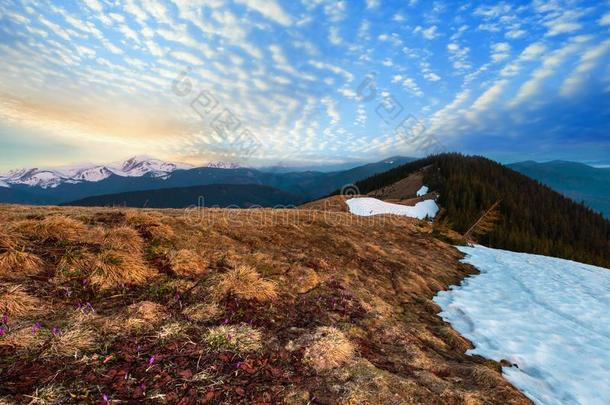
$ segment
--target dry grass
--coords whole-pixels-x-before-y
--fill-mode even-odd
[[[38,256],[24,251],[12,249],[8,249],[1,253],[0,254],[0,278],[11,279],[17,279],[38,274],[43,270],[43,262]]]
[[[157,242],[162,242],[160,243],[172,241],[176,237],[174,231],[172,227],[166,224],[157,224],[150,226],[146,227],[146,232],[152,241]]]
[[[15,250],[24,245],[24,241],[12,232],[7,231],[4,227],[0,227],[0,251],[9,250]]]
[[[143,247],[143,243],[142,239],[137,231],[130,227],[122,226],[123,227],[112,228],[105,230],[102,243],[105,248],[111,250],[120,251],[132,254],[141,254]]]
[[[195,321],[201,322],[210,321],[216,319],[220,316],[222,312],[220,308],[217,304],[213,303],[208,304],[206,303],[199,303],[186,307],[182,312],[182,314]]]
[[[40,312],[42,308],[42,301],[39,299],[27,293],[22,285],[4,284],[0,284],[0,315],[5,314],[11,317],[21,317],[35,314]]]
[[[140,257],[134,256],[123,252],[107,250],[97,255],[90,265],[90,283],[95,286],[101,289],[109,289],[131,284],[143,284],[156,274],[152,269],[148,268]]]
[[[177,274],[181,276],[193,277],[202,275],[206,269],[206,264],[199,254],[191,250],[184,249],[171,253],[169,257],[171,269]]]
[[[162,326],[156,336],[156,337],[162,341],[168,341],[189,336],[187,334],[188,325],[182,322],[171,322]]]
[[[29,405],[53,405],[62,403],[61,399],[69,397],[64,387],[55,384],[51,384],[40,388],[37,388],[33,394],[27,398],[31,400],[27,404]],[[4,404],[0,399],[0,405]]]
[[[311,338],[311,342],[305,350],[304,355],[304,361],[318,372],[320,372],[340,367],[354,357],[354,347],[341,331],[333,327],[318,327]]]
[[[245,353],[258,351],[262,349],[262,335],[260,331],[251,327],[245,323],[238,325],[223,325],[210,328],[202,340],[216,351],[230,351],[240,353]]]
[[[79,277],[86,274],[95,259],[94,255],[84,250],[76,249],[70,249],[61,257],[57,265],[55,277],[53,278],[53,282],[58,283],[64,282],[74,277]]]
[[[68,329],[60,332],[52,338],[49,348],[43,353],[43,357],[48,358],[52,357],[77,356],[83,352],[91,349],[95,344],[95,339],[96,333],[89,328],[81,325],[76,325]]]
[[[44,240],[51,239],[51,240],[77,242],[82,241],[88,230],[84,223],[63,215],[57,215],[55,216],[51,216],[37,223],[33,231],[35,232],[35,236]]]
[[[120,314],[107,320],[105,327],[114,332],[135,332],[150,331],[154,329],[171,317],[164,306],[150,301],[142,301],[130,305]]]
[[[38,332],[34,333],[31,327],[23,327],[9,332],[2,338],[0,340],[0,347],[8,347],[18,351],[29,350],[35,350],[41,347],[49,336],[49,334],[46,334],[39,330]]]
[[[109,385],[98,378],[112,369],[124,369],[117,359],[134,355],[135,345],[142,345],[144,366],[149,353],[161,359],[168,381],[146,394],[198,401],[186,392],[193,387],[171,371],[193,366],[203,352],[202,367],[190,381],[202,380],[199,387],[236,386],[247,388],[245,397],[223,390],[225,403],[257,403],[256,395],[270,393],[273,401],[290,403],[286,395],[294,390],[293,403],[309,403],[314,393],[325,403],[342,404],[457,403],[503,403],[519,405],[530,402],[502,379],[502,375],[481,359],[463,355],[466,341],[442,322],[430,298],[475,270],[458,263],[462,255],[414,219],[398,219],[384,223],[377,221],[352,221],[349,213],[334,212],[329,218],[321,211],[283,210],[231,210],[230,214],[222,209],[209,209],[201,223],[184,217],[184,210],[132,210],[126,215],[103,215],[98,208],[28,207],[0,205],[0,253],[31,252],[40,257],[30,272],[44,275],[25,281],[4,280],[4,292],[17,285],[12,298],[0,300],[13,315],[0,340],[0,385],[18,388],[25,395],[11,393],[6,399],[17,404],[48,396],[37,388],[56,383],[83,404],[99,401],[100,392],[109,393]],[[45,239],[35,233],[45,218],[49,230],[52,216],[80,220],[87,231],[74,241]],[[205,263],[204,278],[192,278],[190,264],[172,274],[168,252],[175,252],[174,265],[179,268],[181,248],[200,253]],[[44,328],[32,334],[32,323],[43,318],[28,318],[35,307],[21,292],[44,303]],[[113,383],[111,401],[133,402],[131,388]],[[150,387],[156,386],[155,371],[136,376]],[[246,361],[252,368],[236,370],[226,361]],[[143,287],[106,291],[110,287],[139,282]],[[78,370],[98,380],[72,378],[74,374],[61,370]],[[297,212],[303,215],[298,226],[283,220]],[[59,269],[51,283],[46,277],[51,264]],[[265,214],[269,222],[252,222],[253,213]],[[49,329],[56,324],[63,328],[55,337]],[[257,328],[236,323],[252,319]],[[14,271],[10,271],[23,278],[23,266]],[[264,306],[242,300],[267,301]],[[63,277],[69,284],[52,284]],[[30,362],[39,353],[46,359]],[[76,301],[84,305],[75,311]]]
[[[214,289],[215,296],[220,299],[232,295],[247,300],[266,301],[276,299],[278,295],[277,290],[277,286],[274,282],[262,279],[259,273],[250,266],[243,265],[222,275],[219,282]]]

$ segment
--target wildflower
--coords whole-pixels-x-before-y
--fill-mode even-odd
[[[109,399],[108,395],[104,393],[102,396],[102,401],[103,399],[104,403],[108,404],[109,403]]]
[[[59,335],[61,331],[61,330],[58,326],[54,326],[52,329],[52,334],[55,336]]]
[[[8,325],[9,321],[9,319],[8,314],[3,314],[2,319],[2,323],[6,325]]]
[[[41,327],[41,326],[40,322],[36,322],[32,327],[32,333],[35,334],[36,334]]]
[[[234,368],[239,369],[241,365],[241,362],[237,362],[236,365],[236,367]]]
[[[155,360],[155,356],[154,355],[150,357],[149,362],[148,361],[149,366],[152,366],[154,364]]]
[[[4,327],[0,327],[0,337],[4,336],[6,332],[5,328]]]

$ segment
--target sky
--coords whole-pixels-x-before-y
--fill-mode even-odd
[[[40,167],[85,162],[110,162],[141,154],[194,164],[220,160],[249,164],[328,164],[354,160],[375,160],[395,155],[422,156],[432,151],[456,151],[487,156],[500,161],[565,159],[600,164],[610,164],[610,1],[540,0],[517,2],[385,0],[340,1],[334,0],[88,0],[78,1],[0,0],[0,171],[18,167]]]

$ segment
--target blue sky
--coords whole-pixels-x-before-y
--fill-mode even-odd
[[[196,163],[214,160],[247,161],[252,164],[315,162],[330,163],[346,160],[372,160],[398,154],[416,156],[426,153],[396,129],[405,119],[417,123],[418,134],[437,140],[443,149],[483,154],[502,161],[567,159],[590,162],[610,161],[610,1],[456,2],[452,1],[222,0],[163,0],[0,1],[0,169],[37,165],[57,165],[87,161],[106,162],[141,154]],[[254,142],[245,155],[235,142],[245,136]],[[213,100],[216,109],[202,113],[203,100]],[[232,117],[230,123],[217,117]]]

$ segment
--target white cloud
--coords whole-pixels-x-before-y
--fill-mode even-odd
[[[367,9],[374,9],[378,8],[380,4],[380,0],[366,0],[366,3]]]
[[[190,53],[181,51],[175,51],[171,52],[172,57],[180,61],[182,61],[192,65],[203,65],[205,62],[199,58],[195,56]]]
[[[511,107],[515,107],[525,102],[535,96],[539,91],[544,80],[548,78],[554,74],[556,69],[571,55],[580,49],[585,38],[577,37],[572,40],[572,41],[562,48],[558,49],[546,56],[543,60],[542,66],[533,72],[529,80],[524,83],[520,88],[517,94],[508,104]]]
[[[321,99],[321,103],[326,107],[326,111],[327,115],[330,120],[330,125],[334,125],[340,122],[340,115],[337,109],[337,104],[335,100],[327,96]]]
[[[423,93],[418,85],[413,78],[406,78],[402,81],[402,85],[413,94],[419,97],[423,96]]]
[[[577,66],[574,70],[564,81],[559,92],[565,96],[571,96],[578,92],[586,81],[587,73],[594,69],[601,58],[610,51],[610,39],[605,41],[600,44],[589,49],[582,55]]]
[[[91,9],[97,12],[100,12],[104,9],[98,0],[84,0],[84,3]]]
[[[423,27],[419,26],[416,27],[413,32],[416,33],[421,33],[421,35],[425,38],[429,40],[432,40],[440,35],[437,33],[438,27],[435,25],[432,26],[424,29]]]
[[[329,36],[328,38],[330,42],[334,45],[340,45],[343,41],[339,34],[339,32],[338,27],[332,26],[334,27],[330,27],[329,32]]]
[[[258,12],[267,18],[281,25],[286,26],[292,24],[293,20],[283,9],[275,0],[236,0],[236,2],[244,5],[249,8]]]
[[[309,60],[308,63],[314,67],[321,70],[328,70],[332,72],[337,75],[340,75],[344,77],[346,81],[351,82],[354,78],[353,74],[342,68],[328,63],[313,60]]]
[[[437,81],[441,80],[441,77],[438,75],[432,72],[428,72],[424,74],[424,78],[427,80],[432,81]]]
[[[493,62],[498,62],[503,60],[509,57],[510,46],[509,44],[505,42],[500,42],[502,43],[498,43],[492,44],[491,49],[492,47],[492,52],[491,57]]]
[[[605,26],[610,25],[610,12],[609,12],[605,14],[604,14],[598,21],[600,25]]]

